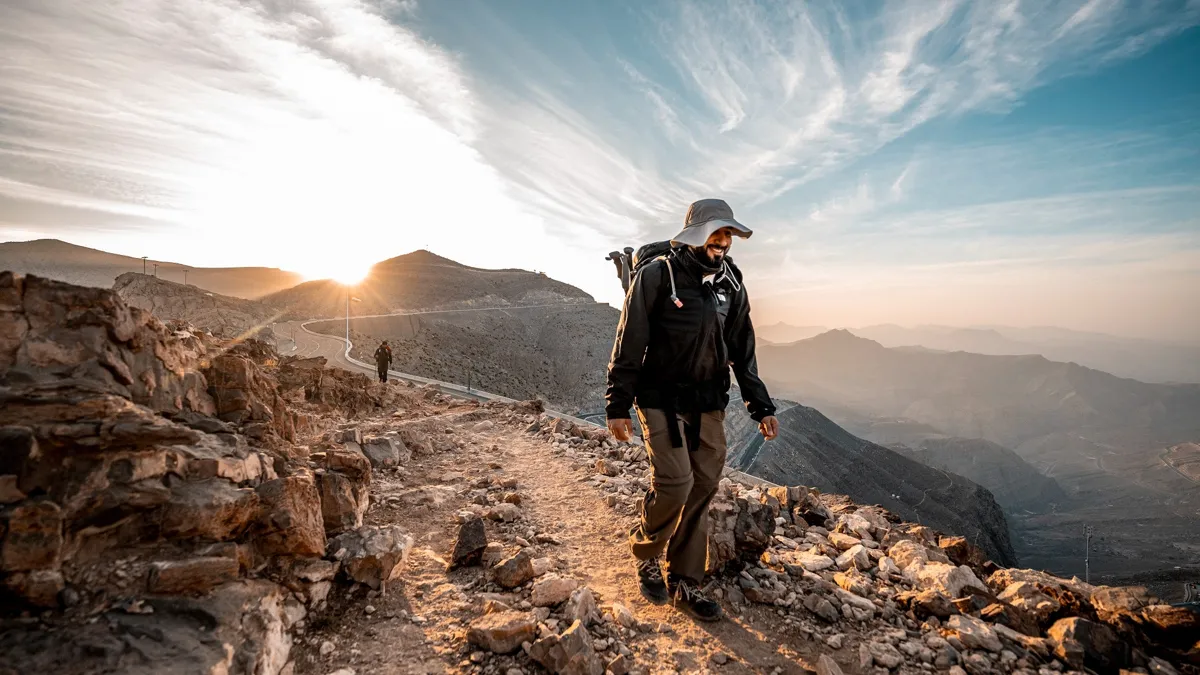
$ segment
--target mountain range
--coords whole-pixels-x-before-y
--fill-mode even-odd
[[[1200,383],[1200,335],[1192,345],[1124,337],[1053,327],[1018,327],[1002,326],[969,328],[929,325],[905,327],[889,323],[848,329],[854,335],[872,340],[886,347],[920,347],[932,350],[953,352],[958,351],[989,355],[1041,355],[1052,361],[1071,362],[1119,376],[1152,383]],[[765,326],[757,331],[760,339],[771,343],[784,344],[814,337],[830,329],[817,326],[793,326],[782,322]]]
[[[111,288],[117,277],[125,273],[145,271],[166,280],[189,284],[208,291],[237,298],[254,299],[296,285],[303,280],[302,275],[274,268],[257,267],[205,268],[164,261],[148,260],[110,253],[51,239],[0,243],[0,269],[22,274],[30,274],[86,286]]]
[[[953,344],[887,346],[840,330],[794,340],[819,328],[765,325],[759,350],[760,369],[775,395],[789,402],[781,413],[781,441],[759,444],[747,417],[733,405],[728,423],[732,464],[775,482],[804,483],[848,493],[859,501],[881,503],[910,517],[928,519],[951,531],[975,534],[999,560],[1014,552],[1027,563],[1066,573],[1078,573],[1077,537],[1085,523],[1103,530],[1107,554],[1093,561],[1093,569],[1124,573],[1200,563],[1200,547],[1194,544],[1200,494],[1194,469],[1200,459],[1200,385],[1146,383],[1037,355],[989,355],[939,349]],[[423,250],[378,263],[362,283],[352,288],[322,280],[281,287],[249,303],[191,282],[188,286],[136,273],[118,280],[119,293],[161,315],[232,330],[231,316],[255,326],[271,318],[343,317],[350,297],[355,347],[364,360],[380,339],[392,341],[398,369],[519,398],[541,397],[559,409],[588,415],[602,409],[605,369],[619,312],[581,290],[530,271],[474,269]],[[141,261],[51,242],[32,242],[34,249],[54,249],[66,257],[59,279],[117,260],[128,266]],[[981,349],[1001,349],[1011,329],[969,333]],[[1084,339],[1070,330],[1028,329],[1025,340]],[[346,327],[341,318],[310,326],[339,336]],[[1012,527],[1011,546],[1007,537],[997,523],[1006,518]],[[5,243],[0,254],[30,249]],[[894,330],[887,339],[911,342]],[[1108,338],[1084,335],[1095,343]]]

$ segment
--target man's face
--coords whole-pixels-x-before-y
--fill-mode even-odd
[[[731,246],[732,242],[732,232],[730,228],[721,228],[709,236],[703,249],[703,251],[709,261],[715,264],[721,262]]]

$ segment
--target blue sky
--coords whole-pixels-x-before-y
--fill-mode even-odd
[[[1200,2],[1069,2],[524,2],[319,0],[273,2],[118,0],[101,8],[54,0],[7,0],[0,11],[0,241],[52,236],[104,249],[207,265],[270,264],[314,275],[339,274],[422,246],[472,265],[537,268],[615,303],[620,289],[603,254],[614,247],[670,237],[692,199],[723,196],[757,233],[732,251],[747,276],[758,321],[847,326],[877,323],[1045,324],[1200,342],[1200,75]]]

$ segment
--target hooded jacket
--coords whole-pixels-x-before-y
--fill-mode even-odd
[[[751,417],[756,421],[775,414],[775,408],[757,370],[754,331],[750,317],[750,306],[740,271],[727,256],[712,282],[703,281],[708,272],[689,249],[679,249],[648,263],[636,272],[626,297],[608,370],[606,414],[609,419],[629,418],[631,405],[683,412],[701,412],[726,409],[729,400],[731,366]]]

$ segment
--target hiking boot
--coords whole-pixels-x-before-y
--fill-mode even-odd
[[[670,584],[672,595],[671,600],[674,607],[701,621],[716,621],[722,619],[722,611],[718,603],[706,597],[700,589],[699,585],[689,579],[671,577]]]
[[[648,560],[638,561],[636,565],[640,591],[644,598],[650,602],[657,605],[665,604],[671,599],[663,578],[658,558],[653,558]]]

